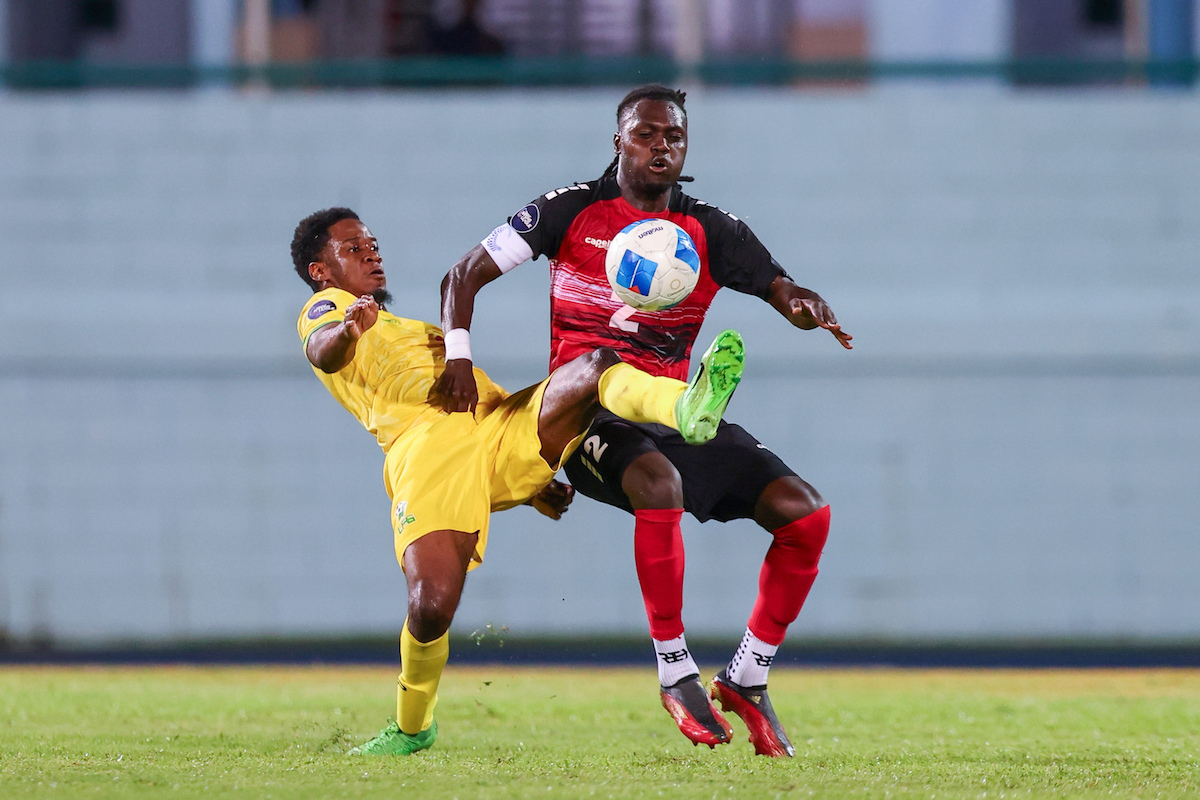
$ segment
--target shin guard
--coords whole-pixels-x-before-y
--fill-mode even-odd
[[[685,557],[680,525],[683,509],[637,509],[635,513],[634,554],[636,567],[652,638],[660,640],[670,640],[681,636],[684,631],[682,620],[683,584]]]
[[[783,641],[788,627],[799,614],[818,573],[818,563],[827,539],[830,523],[830,508],[826,506],[809,515],[773,531],[774,540],[767,552],[759,577],[759,594],[748,624],[753,634],[765,642],[776,645]]]

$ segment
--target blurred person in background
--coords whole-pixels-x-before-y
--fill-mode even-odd
[[[375,436],[385,454],[385,481],[391,501],[395,551],[408,583],[408,612],[400,638],[401,672],[398,678],[397,717],[375,737],[352,753],[405,756],[432,746],[438,733],[433,715],[440,678],[448,657],[448,633],[469,571],[483,562],[490,512],[528,503],[557,520],[571,502],[573,490],[553,479],[564,458],[577,446],[595,414],[603,407],[625,419],[677,428],[690,443],[710,440],[742,373],[742,340],[733,330],[719,334],[691,385],[667,377],[653,377],[625,363],[612,349],[597,348],[559,367],[546,379],[511,396],[476,368],[471,379],[478,393],[467,413],[447,413],[441,382],[447,360],[470,364],[469,343],[430,324],[393,315],[386,309],[391,299],[376,239],[351,209],[331,208],[309,215],[296,226],[291,247],[293,267],[314,293],[300,312],[297,329],[313,371],[333,396]]]
[[[567,460],[565,472],[578,492],[634,514],[634,558],[658,666],[661,701],[683,733],[696,744],[728,743],[733,730],[711,700],[743,718],[757,754],[791,756],[795,752],[771,704],[766,688],[770,664],[812,587],[829,530],[830,509],[817,491],[741,427],[722,422],[716,438],[701,447],[687,448],[675,433],[659,426],[631,423],[601,411],[590,428],[584,445]],[[625,360],[654,375],[686,376],[692,346],[714,295],[722,286],[760,297],[798,329],[825,328],[848,350],[852,337],[841,329],[832,310],[817,293],[797,286],[744,222],[714,206],[684,194],[679,186],[688,144],[684,92],[652,84],[630,92],[618,105],[613,162],[599,179],[552,190],[525,206],[460,259],[443,280],[442,325],[456,335],[467,335],[478,290],[528,259],[546,255],[551,269],[551,369],[598,346],[615,348]],[[773,535],[760,572],[758,596],[742,640],[727,667],[714,676],[707,694],[685,638],[682,620],[684,553],[680,522],[685,509],[700,521],[750,518]],[[690,234],[701,256],[701,280],[688,298],[672,308],[654,312],[635,311],[616,297],[607,280],[604,263],[609,241],[626,226],[651,216],[671,220]],[[469,408],[478,396],[470,360],[448,360],[442,382],[457,411]]]
[[[470,56],[499,56],[504,54],[506,49],[503,41],[486,30],[479,20],[480,10],[482,3],[478,0],[463,0],[460,17],[455,24],[447,27],[435,27],[432,33],[432,39],[435,51],[443,55]]]

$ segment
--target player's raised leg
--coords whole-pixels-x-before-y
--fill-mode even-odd
[[[398,677],[396,721],[391,723],[369,742],[351,751],[356,754],[408,755],[431,746],[437,737],[437,727],[433,716],[441,676],[448,658],[448,631],[461,597],[467,570],[478,541],[478,534],[447,530],[430,532],[416,540],[405,549],[403,560],[408,587],[408,614],[400,639],[401,672]]]
[[[737,331],[727,330],[720,333],[703,356],[699,368],[689,383],[651,375],[623,362],[613,349],[600,348],[565,364],[553,373],[546,388],[539,417],[539,434],[542,444],[542,455],[549,464],[558,463],[569,444],[584,432],[601,406],[628,421],[661,424],[677,429],[688,443],[699,444],[710,440],[741,378],[744,367],[744,345]]]

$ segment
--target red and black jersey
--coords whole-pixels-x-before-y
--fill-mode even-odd
[[[534,258],[546,254],[551,267],[551,370],[584,353],[605,345],[616,349],[624,360],[650,373],[686,380],[691,350],[712,299],[721,286],[766,299],[773,279],[786,274],[744,222],[716,207],[687,195],[677,186],[673,188],[666,212],[648,213],[635,208],[622,198],[615,176],[550,191],[524,207],[508,221],[511,228],[528,244]],[[610,240],[628,224],[651,217],[669,219],[691,235],[700,257],[699,281],[694,291],[676,307],[653,312],[635,310],[616,297],[605,275],[605,257]]]

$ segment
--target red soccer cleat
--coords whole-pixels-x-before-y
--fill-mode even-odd
[[[729,680],[726,670],[722,670],[711,682],[711,697],[720,701],[723,710],[738,715],[747,726],[750,741],[754,745],[756,754],[777,757],[794,757],[794,749],[775,713],[769,699],[765,685],[757,687],[743,687]]]
[[[695,745],[706,744],[713,748],[718,744],[725,744],[731,740],[732,728],[720,712],[714,707],[697,674],[683,679],[670,687],[659,687],[662,704],[675,721],[681,732]]]

